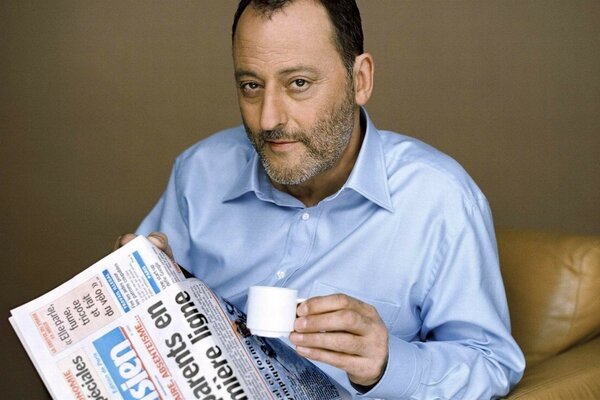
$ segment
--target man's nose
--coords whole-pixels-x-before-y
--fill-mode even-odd
[[[264,94],[261,111],[260,121],[261,129],[265,131],[274,130],[283,126],[287,121],[287,117],[286,106],[281,94],[274,90],[267,90]]]

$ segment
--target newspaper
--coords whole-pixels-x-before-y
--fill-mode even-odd
[[[197,278],[185,278],[181,268],[145,238],[140,236],[85,270],[70,280],[42,296],[11,311],[10,321],[53,399],[140,399],[144,400],[165,399],[241,400],[248,399],[350,399],[351,395],[335,381],[280,340],[252,336],[245,324],[245,314],[215,293]]]

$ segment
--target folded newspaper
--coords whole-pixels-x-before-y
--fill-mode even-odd
[[[53,399],[140,399],[144,400],[167,399],[241,400],[246,399],[350,399],[351,395],[335,381],[280,340],[252,336],[245,324],[245,314],[212,291],[207,285],[195,278],[185,278],[181,269],[145,238],[140,236],[85,270],[70,280],[42,296],[11,311],[10,321]]]

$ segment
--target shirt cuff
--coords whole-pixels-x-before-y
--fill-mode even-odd
[[[358,398],[383,398],[387,399],[408,398],[417,390],[423,370],[423,360],[418,356],[419,350],[417,346],[411,343],[402,340],[396,337],[389,336],[389,352],[388,363],[383,375],[377,384],[367,392],[363,393],[357,393]]]

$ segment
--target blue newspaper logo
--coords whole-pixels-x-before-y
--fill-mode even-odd
[[[123,398],[126,400],[151,400],[160,399],[155,387],[131,343],[121,328],[118,327],[93,342],[95,348]]]

